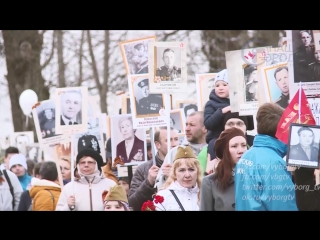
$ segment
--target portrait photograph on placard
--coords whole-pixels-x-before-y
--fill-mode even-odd
[[[38,141],[41,145],[58,143],[62,141],[66,138],[66,136],[61,134],[56,134],[56,130],[55,123],[56,125],[55,114],[55,102],[52,100],[46,100],[41,102],[32,110],[33,118],[37,135]]]
[[[257,54],[260,52],[266,52],[266,47],[262,47],[264,48],[246,49],[239,50],[233,51],[227,51],[225,52],[229,83],[229,87],[231,112],[239,112],[239,115],[251,115],[256,113],[258,109],[259,105],[258,98],[258,83],[259,77],[257,73]]]
[[[148,55],[148,43],[151,42],[155,42],[156,40],[156,36],[151,36],[149,37],[139,38],[121,42],[119,43],[121,52],[125,66],[126,71],[127,75],[132,74],[144,74],[148,73],[148,62],[149,64]]]
[[[318,49],[316,41],[318,37],[320,30],[289,30],[292,44],[293,58],[292,67],[290,75],[292,75],[294,80],[292,86],[290,86],[290,93],[298,91],[301,82],[307,98],[317,97],[320,91],[320,49]]]
[[[301,124],[291,124],[290,129],[288,145],[287,161],[287,165],[292,165],[302,167],[319,169],[320,153],[319,149],[320,147],[320,126],[309,125]]]
[[[132,117],[129,113],[124,115],[114,115],[110,116],[111,123],[112,155],[113,166],[116,160],[123,164],[128,165],[140,164],[147,161],[146,146],[146,129],[142,128],[136,130],[133,126],[133,122]]]
[[[196,74],[196,80],[197,98],[198,108],[200,111],[204,110],[205,105],[209,98],[211,91],[214,89],[215,77],[217,73],[207,73],[205,74]]]
[[[83,150],[88,148],[92,149],[100,154],[106,163],[105,144],[103,136],[102,126],[100,126],[100,121],[99,117],[91,117],[93,118],[88,118],[88,131],[84,133],[78,133],[74,134],[73,140],[73,156],[76,157],[79,152]]]
[[[111,136],[110,129],[110,118],[106,113],[102,113],[99,117],[99,122],[103,136],[103,141],[105,146],[107,141]]]
[[[149,42],[149,75],[150,93],[163,93],[186,92],[187,88],[187,44],[184,42]]]
[[[34,144],[34,132],[32,131],[26,131],[24,132],[15,132],[11,133],[9,138],[10,140],[10,146],[14,146],[18,148],[20,153],[24,154],[25,156],[26,152],[26,146],[30,144]]]
[[[192,100],[185,100],[183,101],[177,101],[176,104],[176,108],[178,109],[182,109],[184,114],[185,119],[186,118],[193,112],[199,111],[198,110],[198,106],[196,101]]]
[[[158,126],[162,126],[166,124],[167,120],[164,109],[165,109],[165,103],[164,94],[155,94],[149,93],[149,82],[148,75],[128,75],[128,83],[130,95],[130,100],[132,112],[134,128],[142,128]]]
[[[88,108],[88,91],[87,87],[72,87],[68,88],[57,88],[56,91],[55,100],[56,112],[55,117],[56,131],[57,135],[62,133],[66,135],[78,132],[87,132],[87,128]]]
[[[320,126],[320,98],[309,98],[308,101],[310,108],[312,112],[314,118],[316,122],[316,125]]]
[[[123,95],[122,100],[122,109],[121,114],[129,114],[133,113],[131,111],[131,107],[130,96]]]
[[[41,151],[39,143],[33,143],[35,144],[30,144],[26,145],[26,158],[33,161],[37,163],[37,162],[41,162]]]
[[[290,61],[292,61],[292,53],[288,51],[286,52],[282,52],[286,49],[283,47],[279,47],[277,48],[267,48],[267,52],[263,53],[259,53],[257,54],[258,62],[257,67],[258,73],[261,78],[263,78],[264,72],[265,67],[280,65]],[[270,98],[266,94],[265,90],[266,92],[264,81],[262,80],[263,81],[259,81],[258,85],[259,95],[259,106],[267,102],[270,102]],[[291,92],[290,87],[293,83],[293,78],[288,76],[289,82],[289,92]],[[293,67],[289,67],[290,65],[289,63],[287,68],[291,68]],[[290,76],[290,70],[288,73],[289,75]],[[285,101],[285,98],[284,100],[281,101]],[[294,95],[294,93],[291,94]]]
[[[186,120],[185,116],[183,112],[183,109],[175,109],[170,111],[170,127],[171,127],[175,130],[176,130],[178,134],[184,134],[185,132],[185,124]]]
[[[289,104],[290,97],[289,90],[289,71],[287,61],[282,63],[278,63],[274,65],[262,67],[262,76],[261,80],[263,84],[264,93],[268,102],[276,103],[280,106],[285,109]]]
[[[88,117],[98,117],[101,113],[100,103],[100,99],[99,95],[96,95],[92,96],[88,96]]]

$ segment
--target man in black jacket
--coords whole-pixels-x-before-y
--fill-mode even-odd
[[[129,196],[129,206],[133,208],[135,212],[136,211],[140,211],[142,206],[145,201],[152,200],[152,196],[156,193],[157,188],[154,188],[155,181],[158,174],[159,168],[161,167],[168,150],[167,145],[167,127],[160,127],[160,130],[155,132],[154,137],[154,142],[158,152],[155,157],[156,165],[153,165],[153,161],[152,159],[138,166],[135,172],[131,181]],[[172,148],[178,145],[179,141],[177,132],[171,128],[170,137],[171,148]]]

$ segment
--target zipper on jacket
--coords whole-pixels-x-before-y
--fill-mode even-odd
[[[89,184],[89,190],[90,204],[90,211],[93,211],[93,207],[92,196],[92,182],[94,181],[95,177],[94,177],[91,182],[86,178],[86,179]]]

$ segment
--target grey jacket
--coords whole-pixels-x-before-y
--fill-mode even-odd
[[[235,211],[235,198],[234,187],[234,183],[233,179],[230,183],[230,186],[223,192],[218,188],[217,184],[217,180],[214,179],[215,173],[213,173],[203,178],[201,185],[200,196],[200,211]]]
[[[141,211],[142,204],[146,201],[150,200],[151,201],[153,200],[152,196],[156,193],[157,189],[152,185],[149,182],[147,178],[148,178],[148,172],[150,168],[151,168],[153,164],[153,160],[150,160],[138,166],[132,178],[130,188],[128,202],[129,200],[129,206],[133,208],[134,211]],[[159,158],[157,153],[156,158],[156,165],[160,168],[162,164],[163,161]]]

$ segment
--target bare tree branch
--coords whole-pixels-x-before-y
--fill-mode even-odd
[[[79,56],[79,62],[78,60],[79,66],[79,75],[78,86],[81,86],[83,79],[83,47],[85,35],[85,31],[83,30],[82,30],[80,43]]]
[[[51,61],[54,55],[55,45],[55,31],[53,31],[52,38],[52,42],[51,51],[49,57],[44,63],[41,67],[41,71],[42,70],[47,67],[47,66]]]
[[[92,41],[90,33],[90,30],[87,30],[87,38],[89,51],[92,64],[92,69],[95,82],[98,89],[101,89],[101,85],[99,77],[98,71],[94,54],[93,50]]]

